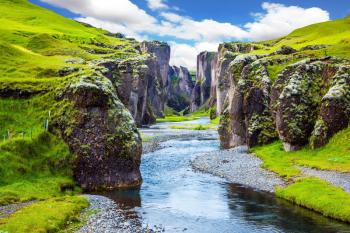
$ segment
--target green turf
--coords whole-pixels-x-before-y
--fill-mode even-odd
[[[267,41],[260,42],[259,44],[267,44],[270,46],[264,46],[263,49],[253,51],[253,53],[266,53],[275,51],[283,46],[289,46],[294,48],[298,50],[306,46],[311,45],[329,45],[329,47],[321,50],[321,53],[313,51],[310,53],[319,53],[320,56],[324,56],[325,54],[349,58],[350,56],[350,15],[349,17],[344,18],[311,25],[298,29],[294,31],[288,35],[278,39]]]
[[[20,233],[58,232],[66,228],[73,223],[80,221],[80,214],[81,210],[87,207],[88,203],[85,197],[77,196],[73,197],[69,196],[69,197],[52,198],[47,200],[38,202],[29,206],[23,208],[12,215],[8,218],[2,219],[0,221],[0,232]]]
[[[164,118],[158,118],[157,121],[158,123],[165,122],[175,122],[190,121],[194,120],[199,119],[199,117],[193,116],[167,116]]]
[[[293,184],[285,188],[277,188],[276,193],[277,196],[288,200],[296,204],[313,210],[319,212],[328,217],[329,217],[347,222],[350,222],[350,194],[346,192],[340,188],[335,187],[324,181],[317,178],[302,178],[297,181]]]
[[[300,174],[299,169],[295,167],[295,165],[306,166],[313,168],[328,170],[333,170],[341,172],[350,172],[350,127],[334,135],[328,144],[321,148],[313,150],[307,146],[300,151],[290,152],[285,152],[281,142],[275,142],[271,144],[253,148],[250,150],[264,161],[263,167],[273,171],[283,177],[291,178]]]

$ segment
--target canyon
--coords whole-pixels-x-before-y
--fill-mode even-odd
[[[259,211],[251,213],[247,210],[252,199],[258,209],[262,205],[274,215],[259,212],[273,222],[269,229],[285,230],[282,226],[290,219],[282,214],[284,206],[267,194],[259,191],[266,191],[332,218],[346,222],[350,222],[348,205],[350,199],[346,181],[349,171],[350,75],[350,60],[349,17],[300,28],[281,38],[257,42],[221,42],[216,51],[203,51],[198,53],[196,71],[172,62],[172,42],[140,41],[69,19],[25,0],[0,0],[1,20],[7,23],[0,24],[0,134],[2,138],[0,145],[0,231],[7,230],[12,218],[26,219],[30,222],[43,219],[43,224],[55,220],[54,232],[71,222],[79,222],[85,208],[106,204],[107,217],[92,208],[93,216],[103,216],[102,222],[97,218],[96,225],[111,218],[115,209],[120,214],[123,210],[117,204],[127,207],[131,202],[133,219],[139,230],[149,232],[140,216],[156,218],[155,224],[162,224],[162,215],[170,226],[175,217],[182,221],[172,229],[179,229],[189,221],[194,230],[220,222],[231,231],[234,226],[231,220],[238,221],[242,230],[253,226],[258,233],[261,221],[247,221],[245,215],[258,216]],[[321,229],[323,219],[298,207],[297,215],[289,205],[287,213],[292,213],[294,221],[313,219],[313,225]],[[196,162],[204,173],[209,167],[213,168],[212,174],[227,174],[241,185],[244,178],[248,187],[237,187],[218,177],[199,174],[195,167]],[[84,192],[116,197],[114,204],[99,196],[83,196]],[[262,186],[269,184],[269,189],[250,190],[252,182]],[[327,226],[346,229],[346,224],[337,226],[327,219]],[[243,208],[238,211],[232,200],[239,202]],[[281,217],[284,222],[280,223],[274,216]],[[8,208],[15,211],[3,215]],[[304,223],[305,232],[311,228]],[[300,226],[294,222],[291,227]]]

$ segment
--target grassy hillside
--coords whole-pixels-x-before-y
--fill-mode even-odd
[[[348,58],[350,57],[350,15],[348,17],[331,21],[310,25],[296,30],[284,37],[278,39],[260,42],[259,44],[265,45],[264,49],[258,50],[255,52],[262,53],[271,52],[275,51],[283,46],[289,46],[293,48],[298,50],[306,46],[313,45],[328,45],[328,47],[317,52],[313,51],[313,52],[305,50],[304,52],[308,53],[310,55],[319,56],[317,55],[323,56],[326,52],[328,56],[329,55]]]
[[[282,62],[276,62],[268,66],[269,75],[272,81],[274,82],[279,72],[280,72],[286,67],[291,64],[307,58],[316,58],[328,56],[335,56],[341,58],[350,59],[350,15],[348,17],[331,21],[315,24],[300,28],[285,36],[277,39],[258,42],[245,42],[248,44],[254,44],[255,49],[250,52],[250,54],[271,54],[266,58],[261,59],[277,60],[284,61]],[[290,55],[284,55],[280,54],[274,55],[272,54],[284,46],[288,46],[299,51]],[[320,46],[316,50],[315,46]]]
[[[7,78],[16,79],[43,78],[58,77],[57,71],[66,65],[65,60],[75,57],[91,60],[102,57],[107,57],[111,56],[116,57],[129,57],[137,54],[131,41],[108,36],[106,31],[86,26],[72,20],[65,18],[50,11],[34,5],[24,0],[0,0],[0,10],[2,13],[0,16],[0,56],[1,63],[0,68],[1,79]]]
[[[60,110],[62,106],[57,106],[55,99],[61,88],[82,75],[91,73],[92,69],[88,63],[98,59],[129,59],[143,55],[137,51],[138,42],[130,39],[125,39],[111,33],[79,23],[32,4],[25,0],[0,0],[0,140],[0,205],[36,200],[41,202],[25,209],[11,218],[0,221],[0,231],[25,232],[49,231],[56,232],[58,228],[64,228],[71,215],[75,216],[86,205],[88,201],[71,197],[81,190],[75,186],[72,176],[72,162],[74,158],[64,141],[56,135],[47,132],[46,127],[50,127],[55,116],[61,114]],[[46,207],[47,203],[51,204],[57,207],[56,211],[47,215]],[[14,230],[20,221],[23,229]],[[51,225],[44,223],[56,216]]]

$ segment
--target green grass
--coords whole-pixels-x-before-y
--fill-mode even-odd
[[[290,182],[293,182],[293,178],[302,176],[300,169],[295,166],[307,166],[313,168],[339,171],[340,172],[350,172],[350,127],[334,135],[328,144],[321,148],[313,150],[307,146],[300,151],[292,152],[285,152],[282,143],[278,141],[271,144],[253,148],[250,150],[263,160],[263,167],[276,173]],[[326,216],[345,221],[350,222],[350,195],[340,188],[335,187],[326,182],[316,178],[302,178],[285,188],[276,188],[276,195],[297,204],[319,212]]]
[[[164,118],[159,118],[157,119],[157,123],[166,122],[175,122],[190,121],[195,120],[200,118],[196,116],[167,116]]]
[[[28,233],[51,232],[58,232],[63,229],[68,227],[69,225],[80,221],[80,211],[88,206],[88,202],[85,197],[77,196],[73,197],[69,196],[69,197],[54,198],[38,202],[29,206],[25,207],[12,215],[8,218],[2,219],[0,221],[0,231],[15,233]]]
[[[68,59],[81,58],[87,61],[105,57],[119,58],[124,59],[139,56],[141,55],[134,48],[134,42],[124,39],[108,36],[106,31],[91,27],[87,27],[75,21],[63,17],[51,11],[37,6],[25,0],[18,0],[14,1],[6,0],[0,0],[0,35],[0,78],[1,88],[6,88],[5,84],[11,81],[11,86],[16,85],[20,87],[22,83],[35,82],[38,84],[43,81],[45,85],[54,86],[61,80],[57,72],[64,67],[71,66],[89,69],[88,64],[68,64],[64,62]],[[100,51],[107,50],[111,52],[109,55],[91,53],[90,50]],[[105,45],[104,47],[96,46],[101,44]],[[36,88],[33,84],[32,88]]]
[[[350,222],[350,194],[346,192],[340,188],[334,187],[328,183],[322,180],[315,178],[302,178],[297,181],[293,184],[285,188],[277,188],[276,193],[277,196],[290,201],[298,205],[303,206],[323,214],[325,216],[340,220],[347,222]]]
[[[72,165],[74,157],[70,152],[68,147],[62,139],[46,131],[44,127],[44,121],[48,118],[51,125],[51,119],[48,115],[49,109],[55,109],[47,95],[38,96],[28,99],[0,99],[0,132],[1,136],[0,147],[0,205],[3,205],[31,200],[41,200],[67,194],[66,189],[73,194],[80,190],[75,187],[72,177]],[[56,114],[55,110],[51,110],[51,116]]]
[[[70,153],[68,148],[62,140],[49,133],[44,132],[32,139],[13,139],[1,144],[0,149],[0,205],[3,205],[31,200],[39,200],[62,195],[67,193],[65,189],[68,189],[69,193],[73,194],[80,191],[75,186],[72,177],[72,162],[74,158]]]
[[[6,219],[1,220],[0,229],[12,232],[52,232],[65,227],[67,221],[70,217],[74,218],[81,209],[86,206],[86,200],[73,196],[81,190],[76,187],[72,177],[72,165],[74,158],[64,141],[58,136],[47,132],[44,128],[44,123],[48,118],[51,131],[57,115],[62,115],[62,109],[70,104],[63,101],[58,102],[54,100],[61,93],[63,88],[82,74],[88,74],[92,72],[91,68],[87,63],[95,59],[108,58],[125,60],[145,56],[134,49],[138,42],[117,38],[100,29],[85,26],[73,20],[65,18],[51,11],[35,5],[25,0],[0,0],[0,92],[13,90],[18,93],[32,93],[31,98],[0,98],[0,205],[34,200],[41,201],[32,206],[28,207]],[[75,67],[80,69],[79,73],[68,75],[64,77],[59,77],[59,71],[66,67]],[[76,60],[78,64],[69,64],[66,60]],[[51,199],[56,197],[63,197],[60,199]],[[106,50],[110,54],[103,54]],[[67,121],[74,120],[68,117]]]
[[[253,51],[253,53],[270,53],[275,51],[283,46],[289,46],[299,50],[300,49],[308,45],[322,44],[330,46],[325,49],[322,49],[318,51],[305,51],[306,54],[311,55],[313,54],[318,57],[328,55],[338,56],[339,57],[350,58],[350,15],[348,17],[331,21],[310,25],[296,30],[284,37],[278,39],[267,41],[260,42],[260,44],[268,44],[271,46],[266,48],[266,46],[259,50]]]
[[[281,142],[275,142],[271,144],[253,148],[250,150],[264,161],[263,167],[268,169],[288,179],[300,175],[300,170],[294,166],[297,165],[326,170],[333,170],[341,172],[350,172],[350,128],[341,131],[332,137],[328,144],[321,148],[313,150],[307,146],[300,151],[292,152],[285,152]]]
[[[141,136],[142,142],[148,142],[153,141],[151,140],[155,137],[147,134],[141,133]]]
[[[182,125],[173,125],[169,127],[173,129],[177,129],[194,130],[206,130],[211,129],[213,128],[209,125],[195,124],[193,125],[189,124],[186,124]]]

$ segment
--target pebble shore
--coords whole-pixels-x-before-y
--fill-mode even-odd
[[[334,171],[330,171],[320,170],[304,167],[299,167],[299,169],[301,169],[302,174],[309,176],[312,176],[317,177],[326,181],[330,183],[335,186],[337,186],[341,188],[345,191],[349,193],[350,193],[350,173],[343,173]]]
[[[254,189],[274,193],[274,186],[286,186],[283,180],[275,174],[262,168],[261,167],[262,161],[253,155],[247,153],[247,147],[241,146],[243,147],[237,147],[233,149],[216,151],[200,155],[192,161],[192,166],[200,171],[212,174],[224,178],[229,182],[243,185]]]
[[[146,226],[142,226],[142,224],[135,218],[128,219],[127,214],[120,208],[118,208],[117,204],[112,200],[106,197],[97,195],[84,195],[89,199],[90,206],[86,209],[84,214],[89,215],[89,213],[93,213],[88,218],[87,223],[76,233],[146,233],[161,232],[161,229],[157,229],[157,227],[154,229],[150,229]]]

